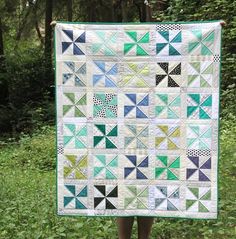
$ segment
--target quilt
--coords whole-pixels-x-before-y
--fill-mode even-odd
[[[218,159],[220,66],[221,50],[221,26],[218,20],[208,22],[148,23],[80,23],[56,22],[54,38],[55,52],[56,85],[57,177],[57,215],[102,216],[140,216],[213,219],[217,218],[218,202]]]

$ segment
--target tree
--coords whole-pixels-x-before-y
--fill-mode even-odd
[[[53,2],[52,0],[46,0],[45,11],[45,46],[44,53],[45,51],[45,56],[46,60],[48,57],[50,62],[51,62],[52,48],[52,28],[50,24],[51,24],[52,20]]]
[[[68,21],[72,21],[73,17],[73,12],[72,8],[73,2],[72,0],[67,0],[67,19]]]
[[[9,101],[9,91],[8,80],[6,76],[7,72],[6,67],[6,54],[3,34],[4,32],[4,22],[8,15],[8,14],[12,14],[15,10],[16,9],[15,6],[16,2],[14,1],[11,2],[7,1],[1,1],[0,4],[0,106],[3,105],[7,105]]]
[[[2,23],[1,16],[0,19],[0,66],[1,68],[4,60],[4,52],[3,37]]]

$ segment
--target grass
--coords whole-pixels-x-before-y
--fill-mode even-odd
[[[0,238],[5,239],[45,238],[50,239],[54,238],[105,239],[113,239],[117,238],[117,231],[115,218],[105,218],[99,217],[95,218],[77,217],[61,217],[56,215],[56,186],[54,138],[55,135],[53,127],[43,127],[40,132],[37,132],[31,137],[24,134],[18,144],[0,144],[0,165],[1,169],[0,174]],[[236,147],[235,149],[236,127],[232,121],[222,123],[221,138],[221,149],[219,187],[220,192],[219,209],[219,216],[218,220],[200,220],[164,218],[157,218],[152,231],[151,239],[165,239],[169,238],[178,239],[183,238],[190,239],[205,238],[223,239],[236,237],[236,172]],[[133,239],[137,238],[137,225],[135,224],[133,231]]]

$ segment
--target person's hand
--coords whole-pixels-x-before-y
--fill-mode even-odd
[[[226,26],[226,22],[225,21],[221,21],[220,23],[222,27],[225,26]]]
[[[56,21],[53,21],[49,24],[53,27],[55,27],[56,23]]]

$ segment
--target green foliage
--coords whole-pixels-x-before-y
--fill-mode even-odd
[[[32,136],[22,133],[19,142],[14,142],[14,139],[8,139],[8,142],[0,142],[0,147],[6,145],[3,151],[0,152],[0,156],[1,160],[0,163],[0,167],[6,167],[28,169],[33,169],[46,171],[50,170],[55,169],[56,162],[55,157],[55,133],[52,127],[43,126],[35,132]],[[12,141],[13,147],[11,144],[11,140]]]
[[[9,131],[9,127],[14,132],[19,132],[23,131],[26,132],[32,130],[33,127],[37,127],[37,124],[41,124],[46,121],[52,121],[55,115],[54,106],[54,102],[52,101],[53,93],[52,80],[51,69],[49,69],[40,50],[33,48],[29,48],[17,51],[13,54],[8,56],[5,63],[6,67],[6,70],[0,74],[0,82],[4,81],[7,86],[8,98],[5,104],[0,106],[0,132]]]
[[[40,239],[47,238],[113,239],[117,239],[117,228],[115,218],[107,217],[60,217],[56,215],[56,177],[55,170],[49,171],[55,168],[55,143],[54,139],[55,135],[54,128],[50,127],[44,127],[31,136],[22,135],[19,145],[14,145],[10,146],[11,140],[5,146],[2,141],[0,155],[1,160],[0,183],[0,196],[1,200],[0,209],[0,223],[1,227],[0,232],[0,238],[10,239],[33,238],[31,237]],[[200,220],[165,218],[157,218],[154,224],[152,232],[151,239],[178,239],[182,238],[207,239],[223,239],[234,238],[236,221],[236,204],[235,200],[236,196],[235,186],[236,182],[236,150],[235,146],[236,130],[235,119],[230,121],[222,121],[221,126],[221,154],[219,166],[219,216],[218,220]],[[133,230],[133,239],[137,239],[137,224],[135,223]]]
[[[221,111],[221,115],[223,119],[230,119],[235,121],[236,119],[236,109],[235,105],[236,89],[235,84],[231,85],[230,85],[226,90],[222,92],[221,97],[221,106],[222,110]]]

